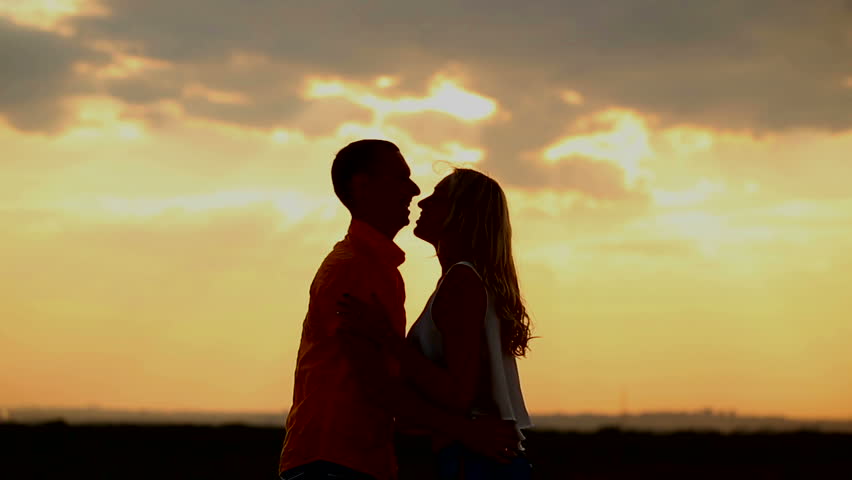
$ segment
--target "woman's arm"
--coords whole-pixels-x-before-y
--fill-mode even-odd
[[[476,272],[469,267],[457,268],[453,265],[447,273],[438,290],[432,306],[432,318],[443,337],[445,366],[436,365],[409,342],[395,334],[384,319],[385,313],[374,297],[369,303],[354,296],[344,295],[337,305],[343,317],[348,318],[342,328],[371,339],[391,352],[400,363],[405,380],[431,401],[447,409],[460,413],[467,413],[475,396],[479,369],[481,342],[483,335],[487,298],[485,288]]]
[[[399,348],[398,357],[401,361],[403,374],[422,394],[436,403],[453,411],[464,413],[468,412],[476,395],[477,377],[480,373],[480,356],[487,303],[487,297],[484,285],[475,271],[469,267],[459,268],[450,268],[436,294],[432,308],[432,318],[442,335],[446,368],[437,365],[423,355],[413,346],[406,341]]]

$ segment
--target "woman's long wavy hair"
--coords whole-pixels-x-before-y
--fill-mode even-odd
[[[522,298],[512,252],[512,232],[506,196],[499,184],[487,175],[471,169],[457,168],[441,182],[446,182],[450,205],[449,213],[443,227],[443,231],[450,232],[469,247],[473,256],[472,261],[493,301],[496,313],[500,320],[503,352],[516,356],[525,356],[531,336],[531,322]]]

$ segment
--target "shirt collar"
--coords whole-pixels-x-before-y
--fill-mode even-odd
[[[354,243],[367,250],[383,262],[395,268],[402,264],[405,259],[405,253],[390,239],[365,222],[356,219],[352,219],[348,231],[347,237]]]

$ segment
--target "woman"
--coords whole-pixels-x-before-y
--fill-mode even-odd
[[[469,169],[457,169],[436,185],[433,194],[418,203],[422,211],[414,230],[415,235],[434,246],[441,266],[442,276],[422,313],[410,329],[407,340],[422,355],[406,355],[403,359],[403,377],[425,397],[444,409],[476,417],[491,416],[514,421],[518,437],[518,448],[511,463],[502,463],[479,455],[446,438],[434,437],[432,443],[437,455],[437,467],[441,479],[521,479],[529,477],[531,467],[523,454],[521,430],[531,426],[522,395],[515,358],[526,354],[530,337],[530,321],[521,297],[511,249],[511,228],[505,194],[497,182],[482,173]],[[341,305],[350,316],[376,315],[374,308],[350,298]]]

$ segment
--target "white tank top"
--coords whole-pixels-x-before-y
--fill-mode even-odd
[[[492,389],[492,397],[502,419],[507,420],[514,420],[521,440],[525,438],[519,430],[532,427],[522,394],[515,356],[503,352],[500,331],[500,321],[495,311],[493,300],[487,291],[487,308],[484,320],[488,364]],[[442,336],[432,318],[432,308],[434,300],[443,280],[443,277],[430,297],[424,310],[410,329],[408,336],[426,357],[438,364],[444,364],[444,352]],[[472,269],[479,275],[470,262],[459,262],[450,267],[449,271],[457,265],[464,265]]]

